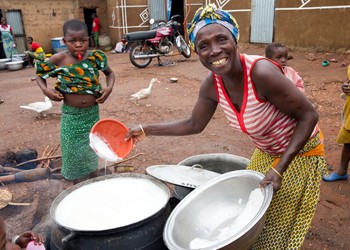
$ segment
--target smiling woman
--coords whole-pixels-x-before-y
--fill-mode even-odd
[[[230,14],[217,8],[212,4],[197,11],[189,27],[189,36],[192,46],[197,53],[202,64],[211,71],[202,82],[198,98],[189,118],[170,122],[154,124],[143,124],[143,129],[148,136],[157,135],[169,135],[176,136],[193,134],[202,132],[213,116],[218,105],[222,108],[232,128],[248,135],[256,148],[247,168],[263,173],[265,176],[259,184],[263,187],[271,184],[275,192],[271,205],[267,212],[266,225],[251,249],[300,249],[315,212],[320,192],[319,188],[322,174],[326,172],[326,164],[324,156],[323,137],[317,125],[318,115],[312,105],[307,99],[284,74],[282,68],[264,57],[239,53],[237,47],[239,36],[238,24]],[[135,142],[142,138],[142,132],[138,126],[134,126],[129,131],[125,139],[133,138]]]

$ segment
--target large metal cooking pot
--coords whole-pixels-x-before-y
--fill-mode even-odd
[[[162,232],[166,221],[171,211],[171,206],[169,205],[170,191],[168,187],[162,182],[151,176],[141,174],[129,173],[124,173],[97,177],[78,184],[62,192],[54,201],[49,212],[56,225],[53,228],[51,234],[51,248],[60,250],[65,249],[72,249],[76,250],[83,249],[95,250],[124,249],[166,249],[162,237]],[[162,195],[166,195],[166,200],[162,203],[157,205],[158,209],[152,215],[130,224],[119,227],[94,230],[85,230],[81,228],[68,226],[60,220],[58,215],[61,204],[76,192],[91,185],[99,184],[109,180],[115,181],[127,184],[129,179],[136,181],[145,182],[152,187],[151,189],[156,192],[149,195],[157,195],[158,191]],[[138,204],[136,200],[130,203],[130,210],[140,210],[145,209],[146,204]],[[92,220],[91,216],[87,216],[86,220]],[[95,205],[91,201],[90,206]],[[99,212],[103,214],[104,210]],[[120,216],[129,216],[125,214]],[[134,188],[130,186],[126,188]],[[118,192],[119,190],[112,191]],[[107,195],[102,193],[101,195]]]
[[[237,249],[241,250],[248,249],[255,241],[261,232],[265,221],[265,215],[273,196],[273,190],[271,184],[260,190],[259,183],[265,176],[258,172],[250,170],[238,170],[223,174],[201,185],[189,194],[174,208],[165,225],[163,234],[163,238],[167,246],[171,250],[180,250],[199,249],[204,250],[227,249]],[[253,193],[261,195],[259,196],[252,196]]]
[[[207,154],[201,154],[192,156],[185,159],[179,162],[178,164],[193,167],[191,166],[198,165],[204,169],[219,173],[221,174],[236,170],[241,170],[245,169],[249,163],[249,159],[239,156],[231,154],[225,153],[211,153]],[[185,187],[177,185],[174,185],[174,193],[175,197],[181,200],[192,191],[194,190],[193,188]]]

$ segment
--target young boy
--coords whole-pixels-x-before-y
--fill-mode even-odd
[[[98,157],[89,145],[89,134],[92,127],[99,119],[99,108],[98,104],[103,104],[111,93],[115,80],[115,76],[112,70],[108,65],[106,55],[100,50],[88,51],[88,30],[86,24],[78,20],[73,19],[66,22],[63,27],[64,36],[63,40],[66,45],[68,50],[55,54],[47,61],[36,63],[37,71],[37,82],[44,94],[54,101],[59,101],[63,100],[61,124],[60,129],[62,161],[62,169],[61,173],[66,180],[73,180],[74,185],[84,179],[97,176],[98,162]],[[54,89],[47,88],[46,79],[50,77],[56,77],[57,81]],[[103,88],[99,80],[99,69],[106,75],[106,83],[107,87]]]
[[[303,80],[295,70],[287,65],[288,55],[288,48],[283,45],[284,44],[278,43],[270,43],[265,49],[265,56],[273,61],[277,63],[282,67],[284,71],[286,76],[297,86],[300,91],[304,93],[305,92]]]
[[[41,61],[45,60],[45,56],[46,58],[44,51],[41,46],[37,43],[33,41],[33,37],[27,37],[27,39],[26,39],[29,49],[30,50],[26,51],[25,52],[29,66],[33,66],[34,64],[34,59]]]

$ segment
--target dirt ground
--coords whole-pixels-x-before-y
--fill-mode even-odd
[[[116,118],[128,126],[184,118],[188,116],[196,99],[201,80],[208,72],[201,64],[195,54],[188,60],[179,55],[163,58],[163,66],[158,66],[156,59],[145,69],[135,68],[129,61],[128,54],[114,54],[107,52],[109,63],[117,77],[117,83],[109,99],[100,108],[101,118]],[[59,135],[60,111],[60,103],[55,103],[48,116],[42,119],[36,119],[36,113],[29,110],[22,109],[18,106],[38,101],[43,101],[44,97],[35,81],[31,81],[35,74],[35,68],[27,68],[17,71],[0,70],[0,96],[5,102],[0,105],[1,118],[0,127],[0,152],[16,151],[31,148],[37,150],[39,157],[43,154],[46,147],[53,149],[59,145]],[[340,86],[346,78],[346,65],[350,64],[350,51],[323,51],[315,49],[294,48],[289,52],[294,58],[288,63],[297,70],[304,79],[307,97],[316,105],[320,118],[319,124],[325,136],[326,157],[329,165],[335,167],[339,165],[341,148],[335,141],[339,128],[343,101],[340,97]],[[134,172],[145,173],[145,167],[161,164],[175,164],[188,157],[199,154],[214,153],[229,153],[249,158],[253,151],[253,145],[245,135],[232,131],[221,110],[218,109],[213,119],[202,134],[183,137],[150,137],[136,144],[130,156],[144,153],[125,163],[135,168]],[[303,245],[303,249],[350,249],[350,244],[347,240],[350,236],[350,186],[348,180],[331,183],[322,182],[319,204],[310,230]],[[31,206],[16,206],[10,205],[0,210],[0,214],[6,221],[9,238],[25,230],[33,229],[44,234],[48,233],[50,222],[50,207],[55,197],[72,184],[61,179],[50,178],[33,182],[15,183],[4,183],[3,188],[10,190],[13,195],[12,202],[31,202]],[[153,87],[152,95],[148,100],[148,105],[142,100],[138,106],[129,100],[131,94],[147,86],[154,76],[162,82]],[[263,46],[257,45],[242,44],[239,49],[243,53],[263,55]],[[336,59],[327,67],[322,67],[322,60]],[[178,83],[170,83],[170,77],[178,77]],[[60,155],[59,148],[54,154]],[[59,165],[59,161],[55,160],[55,166]],[[101,163],[101,173],[105,166]],[[53,84],[53,80],[48,81]]]

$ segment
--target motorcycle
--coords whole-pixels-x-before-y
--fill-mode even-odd
[[[153,58],[158,58],[158,64],[161,65],[160,57],[168,55],[172,53],[174,48],[173,42],[175,42],[177,48],[180,53],[186,58],[191,58],[191,50],[189,45],[181,34],[180,31],[181,24],[178,23],[175,19],[181,16],[179,15],[175,15],[166,23],[162,22],[157,25],[153,30],[147,31],[140,31],[124,34],[125,41],[132,45],[129,54],[129,59],[133,65],[139,68],[144,68],[148,66],[151,62]],[[155,21],[151,18],[150,22],[152,25]]]

